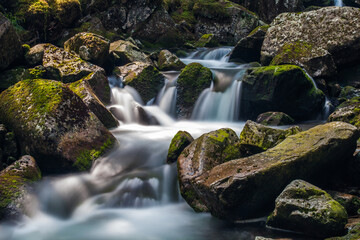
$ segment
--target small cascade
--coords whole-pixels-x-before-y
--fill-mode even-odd
[[[203,49],[190,54],[187,58],[189,59],[193,59],[212,60],[216,60],[222,62],[227,62],[229,57],[229,55],[233,48],[231,47],[220,47],[222,48],[208,49]]]
[[[176,96],[177,98],[176,82],[179,75],[179,72],[166,72],[162,74],[164,74],[166,78],[165,83],[163,87],[156,98],[156,104],[166,113],[172,117],[176,118]]]
[[[344,5],[342,0],[334,0],[334,6],[343,7]]]

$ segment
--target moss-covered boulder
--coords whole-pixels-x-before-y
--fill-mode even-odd
[[[133,62],[121,67],[117,67],[115,72],[122,80],[125,85],[128,85],[136,89],[139,93],[143,101],[146,103],[153,98],[157,96],[157,94],[163,86],[165,78],[155,67],[149,64],[141,62]]]
[[[269,27],[269,25],[264,25],[256,28],[248,35],[240,40],[236,45],[232,51],[229,58],[229,61],[252,62],[260,62],[260,55],[262,44],[264,40],[266,32]]]
[[[81,98],[85,104],[97,117],[103,124],[105,127],[110,128],[114,128],[118,126],[118,122],[108,109],[106,108],[102,102],[93,91],[93,87],[91,84],[91,79],[90,82],[88,77],[86,77],[76,82],[68,84],[69,88]]]
[[[261,149],[265,151],[270,148],[274,147],[284,140],[287,137],[301,132],[300,128],[296,126],[284,130],[282,129],[271,128],[254,122],[250,120],[248,120],[245,125],[240,135],[240,143],[248,145],[252,145]]]
[[[45,173],[63,172],[71,170],[89,170],[94,160],[109,150],[114,144],[116,140],[84,103],[81,99],[64,84],[59,81],[35,79],[36,80],[23,80],[0,94],[0,121],[5,123],[9,128],[13,129],[19,141],[21,148],[27,153],[35,157],[40,168]]]
[[[41,179],[41,173],[33,157],[27,155],[22,157],[4,170],[0,172],[0,220],[6,219],[7,220],[19,217],[24,213],[24,197],[28,190],[28,185],[32,183]]]
[[[346,210],[348,215],[351,216],[357,215],[359,213],[360,207],[360,197],[350,194],[334,191],[327,191],[335,201],[339,202]]]
[[[292,118],[288,115],[282,112],[268,112],[260,114],[256,119],[256,122],[265,125],[280,126],[285,125],[289,125],[294,123],[294,119]]]
[[[167,163],[169,164],[173,163],[177,161],[177,159],[181,153],[190,143],[194,141],[193,137],[188,132],[184,131],[178,131],[171,141],[168,152],[167,157]]]
[[[121,40],[116,41],[110,44],[110,55],[112,63],[116,66],[122,66],[132,62],[141,62],[150,64],[152,63],[149,57],[136,46],[136,45],[129,41]]]
[[[20,39],[15,30],[11,22],[1,13],[0,14],[0,71],[1,71],[5,69],[16,60],[21,56],[21,44]]]
[[[83,60],[88,61],[94,64],[101,66],[104,64],[105,60],[109,53],[110,45],[110,41],[102,36],[91,33],[79,33],[74,36],[68,40],[64,43],[64,49],[69,52],[73,51],[77,53]]]
[[[322,64],[327,62],[322,60],[327,58],[327,52],[331,54],[333,60],[336,66],[342,65],[358,61],[360,58],[359,54],[352,54],[359,51],[360,47],[358,43],[360,38],[360,13],[358,9],[347,7],[325,7],[318,10],[299,13],[284,13],[277,16],[271,24],[268,30],[264,40],[261,53],[262,63],[267,64],[277,55],[281,53],[281,57],[291,58],[308,66],[307,61],[314,61],[316,67],[319,67],[320,72],[324,71]],[[330,64],[324,68],[331,68]],[[318,56],[323,59],[317,60]],[[280,58],[277,62],[282,62]],[[317,71],[311,70],[315,73]]]
[[[342,88],[339,96],[339,100],[343,102],[344,101],[349,100],[356,97],[360,97],[360,89],[350,86],[346,86]]]
[[[349,124],[340,122],[334,122],[317,126],[308,130],[288,137],[274,148],[269,149],[265,152],[248,157],[232,160],[217,166],[197,177],[192,185],[212,214],[218,217],[230,220],[246,219],[263,216],[273,208],[274,201],[289,182],[296,179],[303,179],[307,181],[317,182],[326,179],[326,175],[343,168],[346,160],[351,157],[356,147],[356,142],[359,136],[359,132],[357,128]],[[343,158],[343,162],[338,160]]]
[[[181,118],[185,118],[190,117],[193,108],[197,99],[203,90],[210,87],[212,80],[212,74],[211,70],[205,67],[198,63],[191,63],[184,68],[178,78],[177,83],[177,100],[176,104],[178,117]]]
[[[240,156],[240,150],[235,146],[238,142],[238,137],[234,131],[228,128],[224,128],[204,134],[195,140],[188,146],[184,149],[178,158],[178,176],[181,194],[188,204],[196,211],[202,212],[203,211],[208,211],[208,209],[199,197],[193,186],[196,178],[205,172],[220,164]]]
[[[169,71],[173,70],[175,71],[179,71],[185,67],[186,65],[174,54],[167,50],[163,50],[159,53],[158,62],[158,69],[161,71]]]
[[[360,127],[360,99],[359,97],[355,97],[351,99],[346,101],[339,105],[335,111],[328,117],[328,122],[336,121],[340,121],[349,123],[357,127]]]
[[[207,47],[212,48],[210,47],[215,47],[219,46],[219,44],[216,39],[215,40],[214,34],[205,34],[201,36],[199,40],[195,43],[195,47]]]
[[[344,207],[323,190],[309,183],[302,180],[294,180],[289,184],[277,198],[275,202],[275,209],[272,214],[268,217],[267,225],[278,228],[299,232],[316,237],[327,237],[342,234],[344,231],[348,216]]]
[[[18,158],[20,154],[20,150],[18,146],[14,132],[10,131],[2,124],[0,124],[0,171],[6,167],[11,164]]]
[[[325,97],[321,90],[318,90],[310,78],[300,67],[293,65],[281,65],[279,66],[273,66],[254,68],[248,69],[242,80],[241,111],[241,115],[247,118],[254,119],[260,114],[269,111],[276,111],[283,112],[291,116],[296,120],[301,119],[310,119],[314,114],[318,114],[323,107],[325,102]]]

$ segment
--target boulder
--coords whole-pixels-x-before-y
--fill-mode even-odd
[[[288,1],[288,0],[283,1],[273,0],[231,0],[256,13],[263,21],[270,23],[275,17],[281,13],[288,12],[299,12],[303,10],[303,6],[302,1],[298,0],[292,0]]]
[[[332,198],[339,203],[345,208],[348,215],[351,216],[357,215],[359,210],[360,210],[360,197],[350,194],[334,191],[328,191]]]
[[[31,66],[41,65],[43,63],[43,59],[45,48],[49,45],[45,44],[38,44],[34,46],[25,54],[25,59],[27,63]]]
[[[69,52],[73,51],[77,53],[83,60],[88,61],[94,64],[101,66],[104,64],[105,60],[109,53],[110,45],[110,41],[102,36],[91,33],[79,33],[74,36],[68,40],[64,43],[64,49]]]
[[[114,65],[117,66],[122,66],[132,62],[141,62],[150,64],[152,63],[149,57],[144,53],[135,45],[129,41],[119,40],[110,44],[110,56]]]
[[[340,237],[336,237],[326,238],[326,240],[358,240],[360,237],[360,223],[356,224],[356,225],[349,229],[348,233],[344,236]]]
[[[20,217],[24,210],[25,205],[23,201],[25,196],[29,191],[29,184],[30,184],[41,179],[41,173],[33,157],[27,155],[22,157],[4,170],[0,172],[0,220],[7,220],[16,218]]]
[[[172,70],[177,71],[181,71],[181,69],[185,68],[186,65],[174,54],[167,50],[162,50],[159,55],[158,60],[158,67],[160,71],[170,71]]]
[[[264,25],[256,28],[248,35],[240,40],[236,45],[232,51],[229,58],[229,61],[258,62],[260,62],[260,55],[261,49],[265,36],[266,32],[269,27],[269,25]]]
[[[197,193],[193,186],[195,178],[207,171],[220,164],[240,156],[240,152],[236,146],[238,142],[238,137],[234,131],[228,128],[224,128],[204,134],[195,140],[183,150],[178,158],[178,176],[180,187],[180,191],[182,196],[191,207],[196,211],[200,212],[209,210],[198,197]]]
[[[294,49],[300,44],[300,56],[295,59],[304,64],[312,58],[326,58],[327,52],[331,54],[333,60],[336,66],[343,65],[360,60],[360,54],[354,54],[360,50],[359,38],[360,40],[360,31],[357,30],[360,28],[360,13],[357,8],[343,7],[325,7],[318,10],[300,13],[284,13],[277,16],[271,24],[268,30],[262,47],[261,56],[262,63],[266,64],[270,63],[272,59],[282,51]],[[329,64],[326,68],[332,68]],[[287,44],[290,48],[285,48]],[[296,54],[296,52],[289,55]]]
[[[177,110],[178,118],[185,118],[190,117],[193,108],[197,99],[203,90],[210,87],[212,80],[212,74],[211,70],[205,67],[198,63],[191,63],[184,68],[178,78],[177,83],[177,97],[176,106]]]
[[[350,86],[346,86],[342,88],[340,93],[339,98],[346,101],[356,97],[360,97],[360,89],[355,88],[355,87]]]
[[[282,112],[268,112],[260,114],[256,119],[256,122],[265,125],[280,126],[285,125],[289,125],[294,123],[294,119]]]
[[[36,79],[34,80],[23,80],[0,94],[0,120],[15,132],[23,151],[35,157],[40,168],[45,174],[60,172],[86,170],[90,169],[93,161],[106,152],[113,146],[116,140],[112,135],[102,124],[77,95],[73,92],[64,84],[57,81]]]
[[[298,126],[291,127],[285,130],[281,129],[271,128],[254,122],[250,120],[248,120],[245,125],[240,135],[240,143],[242,144],[251,145],[265,151],[270,148],[274,147],[284,140],[288,136],[296,134],[302,131]]]
[[[143,101],[146,103],[152,99],[152,98],[156,97],[158,93],[163,86],[165,80],[163,75],[153,66],[147,63],[139,62],[133,62],[123,66],[116,68],[116,73],[118,77],[122,78],[123,83],[132,87],[136,89],[139,93]]]
[[[194,141],[193,137],[188,132],[184,131],[178,131],[171,141],[168,152],[167,157],[167,163],[170,164],[176,162],[178,158],[181,153],[190,143]]]
[[[200,198],[210,210],[212,214],[218,217],[234,221],[241,219],[246,219],[263,216],[273,208],[273,204],[276,198],[290,181],[297,179],[303,179],[307,181],[319,182],[326,179],[326,174],[330,174],[334,171],[339,171],[343,166],[345,160],[351,157],[356,147],[356,142],[359,136],[359,132],[356,127],[346,123],[338,122],[334,122],[317,126],[308,130],[288,137],[282,142],[275,147],[268,150],[262,153],[245,158],[235,159],[214,167],[201,175],[195,179],[193,186]]]
[[[0,14],[0,71],[1,71],[9,67],[10,63],[11,64],[21,56],[21,44],[20,39],[15,30],[11,22],[1,13]]]
[[[312,80],[300,67],[293,65],[281,65],[279,66],[275,66],[261,67],[248,69],[242,80],[241,111],[240,116],[243,116],[249,119],[254,119],[260,114],[269,111],[278,111],[283,112],[291,116],[296,120],[303,119],[308,119],[319,113],[323,107],[325,102],[325,97],[321,90],[317,89]]]
[[[340,105],[338,107],[328,118],[327,121],[329,122],[336,121],[340,121],[349,123],[357,127],[360,127],[360,99],[359,97],[355,97],[351,99],[344,102]]]
[[[18,158],[20,154],[20,150],[18,147],[16,139],[14,132],[10,131],[2,124],[0,124],[0,171],[4,168],[11,164]]]
[[[195,47],[199,47],[201,48],[206,47],[210,48],[213,47],[217,47],[219,44],[216,40],[214,36],[214,34],[203,34],[200,39],[195,43]]]
[[[302,180],[294,180],[289,184],[277,198],[275,202],[275,209],[272,214],[268,217],[267,225],[274,227],[303,233],[308,235],[322,238],[342,234],[348,217],[345,208],[336,201],[327,193],[323,190],[309,183]]]

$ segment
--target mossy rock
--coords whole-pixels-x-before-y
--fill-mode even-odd
[[[91,167],[93,161],[111,148],[114,144],[116,140],[84,103],[81,99],[64,84],[60,82],[51,80],[33,79],[35,80],[24,80],[11,87],[0,94],[0,121],[5,123],[9,128],[13,129],[20,143],[22,149],[36,158],[40,169],[46,173],[87,170]]]
[[[359,137],[359,132],[357,128],[349,124],[341,122],[333,122],[322,125],[319,125],[310,129],[288,137],[278,145],[263,152],[249,157],[232,160],[216,166],[210,170],[197,177],[192,186],[198,194],[214,216],[232,221],[236,221],[240,219],[249,219],[263,216],[273,209],[273,205],[276,198],[286,186],[290,182],[296,179],[302,179],[313,182],[319,183],[323,182],[337,174],[343,170],[345,165],[343,161],[339,162],[339,159],[350,159],[356,148],[356,143]]]
[[[178,131],[171,141],[168,151],[167,158],[167,163],[169,164],[173,163],[177,161],[177,159],[183,150],[194,140],[192,136],[188,132],[184,131]]]
[[[224,128],[204,134],[195,140],[183,150],[178,158],[178,175],[181,195],[194,210],[198,212],[208,211],[208,208],[204,205],[203,201],[193,186],[195,179],[203,173],[224,162],[240,157],[240,150],[236,145],[239,141],[238,137],[234,131],[228,128]]]
[[[345,236],[337,237],[333,237],[325,239],[327,240],[356,240],[360,239],[360,223],[358,224],[357,224],[353,227],[351,229],[350,228],[348,232]]]
[[[46,73],[45,69],[41,66],[39,66],[34,68],[28,69],[21,67],[16,68],[0,73],[0,92],[4,91],[5,90],[11,86],[22,80],[29,79],[44,78],[46,74]]]
[[[159,53],[158,62],[158,67],[160,71],[169,71],[173,70],[175,71],[179,71],[185,67],[186,66],[178,57],[167,50],[163,50]]]
[[[33,182],[37,181],[41,179],[41,173],[33,157],[27,155],[22,157],[4,170],[0,172],[0,220],[6,219],[7,220],[19,217],[24,213],[24,204],[23,199],[27,191],[27,185]]]
[[[348,100],[339,105],[335,111],[328,117],[327,121],[329,122],[336,121],[340,121],[349,123],[357,127],[360,127],[360,99],[359,97],[355,97]]]
[[[94,64],[101,66],[104,64],[105,60],[109,53],[110,45],[110,41],[102,36],[91,33],[79,33],[74,36],[68,40],[64,43],[64,49],[69,52],[73,51],[77,53],[83,60],[88,61]]]
[[[346,210],[349,216],[354,216],[358,214],[360,209],[360,197],[350,194],[334,191],[328,191],[328,192],[334,200],[340,203]]]
[[[240,135],[240,143],[249,145],[253,145],[265,151],[270,148],[274,147],[284,140],[288,136],[296,134],[302,131],[299,127],[295,126],[285,130],[281,129],[271,128],[254,122],[250,120],[248,120],[245,125]]]
[[[291,116],[296,120],[310,119],[316,114],[318,114],[323,107],[325,102],[325,97],[321,90],[317,89],[312,80],[300,67],[293,65],[281,65],[279,66],[273,66],[254,68],[249,69],[244,76],[242,82],[241,111],[241,116],[252,119],[254,119],[260,114],[269,111],[276,111],[283,112]]]
[[[136,89],[139,93],[143,101],[146,103],[156,96],[162,87],[165,79],[163,75],[153,66],[149,64],[141,62],[133,62],[121,67],[117,68],[115,73],[122,78],[124,84],[132,87]]]
[[[191,63],[184,68],[178,78],[177,83],[177,112],[179,118],[185,118],[190,116],[193,108],[197,99],[202,91],[210,86],[213,78],[211,70],[205,67],[198,63]]]
[[[213,34],[203,34],[200,39],[196,42],[194,46],[197,47],[208,47],[210,48],[219,46],[219,44],[217,40],[215,38]]]
[[[309,183],[302,180],[294,180],[289,184],[277,198],[275,202],[275,209],[272,214],[268,217],[267,225],[278,228],[299,232],[316,237],[327,237],[337,235],[344,233],[345,227],[348,216],[344,207],[323,190]]]
[[[256,118],[256,122],[265,125],[280,126],[285,125],[289,125],[294,123],[294,119],[292,118],[288,115],[284,113],[280,112],[267,112],[261,114]]]

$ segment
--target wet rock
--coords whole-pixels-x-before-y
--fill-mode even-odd
[[[287,137],[301,132],[300,128],[296,126],[284,130],[267,127],[261,124],[256,123],[250,120],[248,120],[245,125],[240,135],[240,144],[252,145],[262,149],[263,152],[270,148],[274,147],[283,141]]]
[[[294,119],[292,118],[288,115],[282,112],[268,112],[260,114],[256,119],[256,122],[265,125],[280,126],[285,125],[289,125],[294,123]]]
[[[25,196],[29,191],[29,186],[32,182],[37,181],[41,179],[41,173],[33,157],[27,155],[22,157],[4,170],[0,172],[0,220],[6,219],[7,220],[11,219],[15,219],[19,217],[24,213],[25,205],[23,200]]]
[[[158,60],[158,66],[159,70],[164,71],[169,71],[173,70],[175,71],[179,71],[185,67],[186,66],[178,57],[167,50],[162,50],[159,55]]]
[[[5,69],[16,60],[20,57],[21,53],[21,44],[20,39],[15,30],[11,22],[1,13],[0,14],[0,71],[4,70]]]
[[[228,128],[224,128],[204,134],[195,140],[183,150],[178,158],[178,179],[179,179],[181,195],[194,210],[199,212],[208,211],[207,207],[198,196],[197,192],[193,186],[196,177],[200,176],[205,172],[222,163],[237,158],[240,154],[240,150],[235,146],[238,141],[238,137],[234,131]]]
[[[193,187],[210,210],[212,214],[218,217],[230,220],[246,219],[263,216],[272,208],[275,199],[289,182],[295,179],[301,179],[314,182],[320,181],[324,175],[329,174],[336,169],[342,168],[344,163],[337,160],[351,157],[356,147],[356,142],[359,136],[357,128],[349,124],[340,122],[333,122],[326,124],[317,126],[308,130],[288,137],[274,148],[269,149],[265,152],[248,157],[229,161],[215,167],[196,178]]]
[[[274,66],[255,68],[249,69],[244,76],[242,83],[241,109],[241,115],[251,119],[255,118],[260,114],[269,111],[276,111],[283,112],[291,116],[296,120],[301,119],[308,119],[315,114],[319,113],[324,106],[325,98],[321,90],[316,89],[312,81],[300,67],[293,65],[282,65],[280,66]]]
[[[209,47],[209,48],[213,47],[217,47],[219,44],[216,40],[213,34],[205,34],[195,43],[195,47]]]
[[[351,99],[346,101],[339,105],[337,109],[328,117],[328,122],[336,121],[340,121],[349,123],[357,127],[360,127],[360,99],[357,97],[355,97]]]
[[[79,33],[74,36],[64,43],[64,49],[69,52],[73,51],[77,53],[83,60],[88,61],[94,64],[101,66],[104,64],[105,60],[109,53],[110,41],[102,36],[91,33]]]
[[[190,143],[194,141],[193,137],[188,132],[184,131],[178,131],[176,135],[173,138],[170,144],[167,156],[167,158],[166,162],[169,164],[176,162],[178,158],[181,153]]]
[[[178,118],[186,118],[191,116],[192,110],[197,99],[201,93],[204,89],[209,88],[212,80],[212,72],[207,68],[198,63],[191,63],[184,68],[178,78],[177,83],[177,101],[176,103]]]
[[[269,27],[269,25],[263,25],[265,26],[260,26],[256,28],[247,36],[243,38],[238,42],[233,50],[230,55],[229,60],[229,61],[233,61],[256,62],[254,61],[259,62],[260,60],[260,55],[261,49],[265,36],[266,32]]]
[[[345,193],[333,191],[328,191],[328,192],[334,200],[340,203],[346,210],[348,215],[351,216],[357,215],[360,208],[360,198],[357,196]]]
[[[118,77],[122,78],[123,83],[132,87],[136,89],[139,93],[143,101],[146,103],[156,96],[162,87],[164,83],[164,76],[153,66],[147,63],[139,62],[133,62],[123,66],[116,68],[116,73]]]
[[[290,50],[299,46],[297,45],[302,45],[299,52],[300,56],[295,59],[305,65],[309,59],[319,57],[324,59],[329,51],[336,66],[342,65],[358,61],[360,55],[352,53],[359,51],[360,45],[358,44],[360,37],[360,32],[356,30],[360,29],[360,13],[357,8],[341,7],[326,7],[318,10],[300,13],[284,13],[279,15],[271,24],[267,32],[262,48],[261,55],[262,63],[267,64],[278,54],[282,51],[286,51],[287,44]],[[331,64],[326,66],[327,70],[331,68]],[[293,53],[289,53],[289,57],[297,52]],[[327,64],[326,61],[319,61],[324,63]],[[302,59],[303,53],[305,57]]]
[[[84,103],[81,99],[64,84],[57,81],[35,79],[37,80],[23,80],[0,94],[0,121],[4,122],[9,128],[13,129],[19,141],[21,147],[27,153],[35,157],[40,168],[45,174],[60,172],[86,170],[90,169],[92,162],[110,149],[114,144],[116,140]]]
[[[129,41],[119,40],[110,44],[110,56],[114,65],[117,66],[122,66],[132,62],[141,62],[150,64],[152,63],[149,57],[144,53],[135,45],[131,42]]]
[[[294,180],[289,184],[277,198],[275,202],[275,209],[272,214],[268,217],[267,225],[278,228],[304,233],[311,236],[322,237],[327,237],[342,234],[348,217],[345,208],[336,201],[327,193],[323,190],[309,183],[302,180]]]

